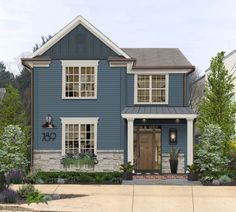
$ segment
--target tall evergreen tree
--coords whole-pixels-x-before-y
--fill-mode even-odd
[[[225,67],[223,62],[224,56],[224,52],[219,52],[211,61],[209,74],[208,75],[203,99],[200,102],[198,114],[199,114],[197,122],[197,126],[203,131],[206,126],[210,124],[215,124],[219,125],[222,131],[224,132],[226,141],[228,141],[231,136],[235,134],[235,126],[236,104],[232,101],[234,86],[234,82],[233,84],[234,79],[233,75],[229,74],[227,69]]]

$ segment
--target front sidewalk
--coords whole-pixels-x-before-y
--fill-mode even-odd
[[[98,212],[141,212],[146,211],[150,212],[154,211],[169,212],[181,212],[185,211],[190,212],[201,212],[205,211],[210,212],[234,212],[236,207],[236,187],[226,187],[222,186],[218,187],[192,186],[180,186],[158,185],[38,185],[35,187],[44,193],[69,194],[78,194],[85,195],[82,197],[50,201],[48,205],[44,204],[38,204],[24,205],[25,208],[30,208],[39,211],[49,211]]]

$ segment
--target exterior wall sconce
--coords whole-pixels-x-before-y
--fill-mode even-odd
[[[53,122],[53,119],[51,115],[49,114],[45,117],[45,121],[47,121],[41,126],[44,128],[55,128],[55,125],[51,122]]]
[[[176,146],[177,142],[177,129],[175,128],[170,128],[169,131],[169,143],[171,144],[175,144]]]

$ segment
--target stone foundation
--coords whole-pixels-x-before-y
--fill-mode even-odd
[[[47,171],[74,171],[95,172],[100,172],[119,171],[120,167],[120,165],[124,163],[124,154],[123,150],[97,150],[97,154],[98,164],[97,164],[93,167],[71,167],[67,168],[63,167],[63,164],[61,164],[62,154],[61,156],[61,151],[47,150],[37,150],[39,151],[34,151],[34,156],[33,165],[34,169],[38,170]]]
[[[171,173],[169,160],[170,158],[168,153],[162,153],[162,173]],[[185,173],[185,160],[183,152],[182,154],[179,154],[178,161],[178,166],[177,173]]]

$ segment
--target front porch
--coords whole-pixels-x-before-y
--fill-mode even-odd
[[[127,107],[122,112],[122,117],[127,120],[127,161],[135,165],[135,173],[170,173],[169,158],[169,152],[172,147],[180,148],[178,167],[177,173],[185,173],[187,165],[191,165],[193,162],[193,147],[194,143],[193,130],[193,123],[196,116],[191,109],[184,107]],[[176,142],[170,142],[171,130],[176,131]]]

